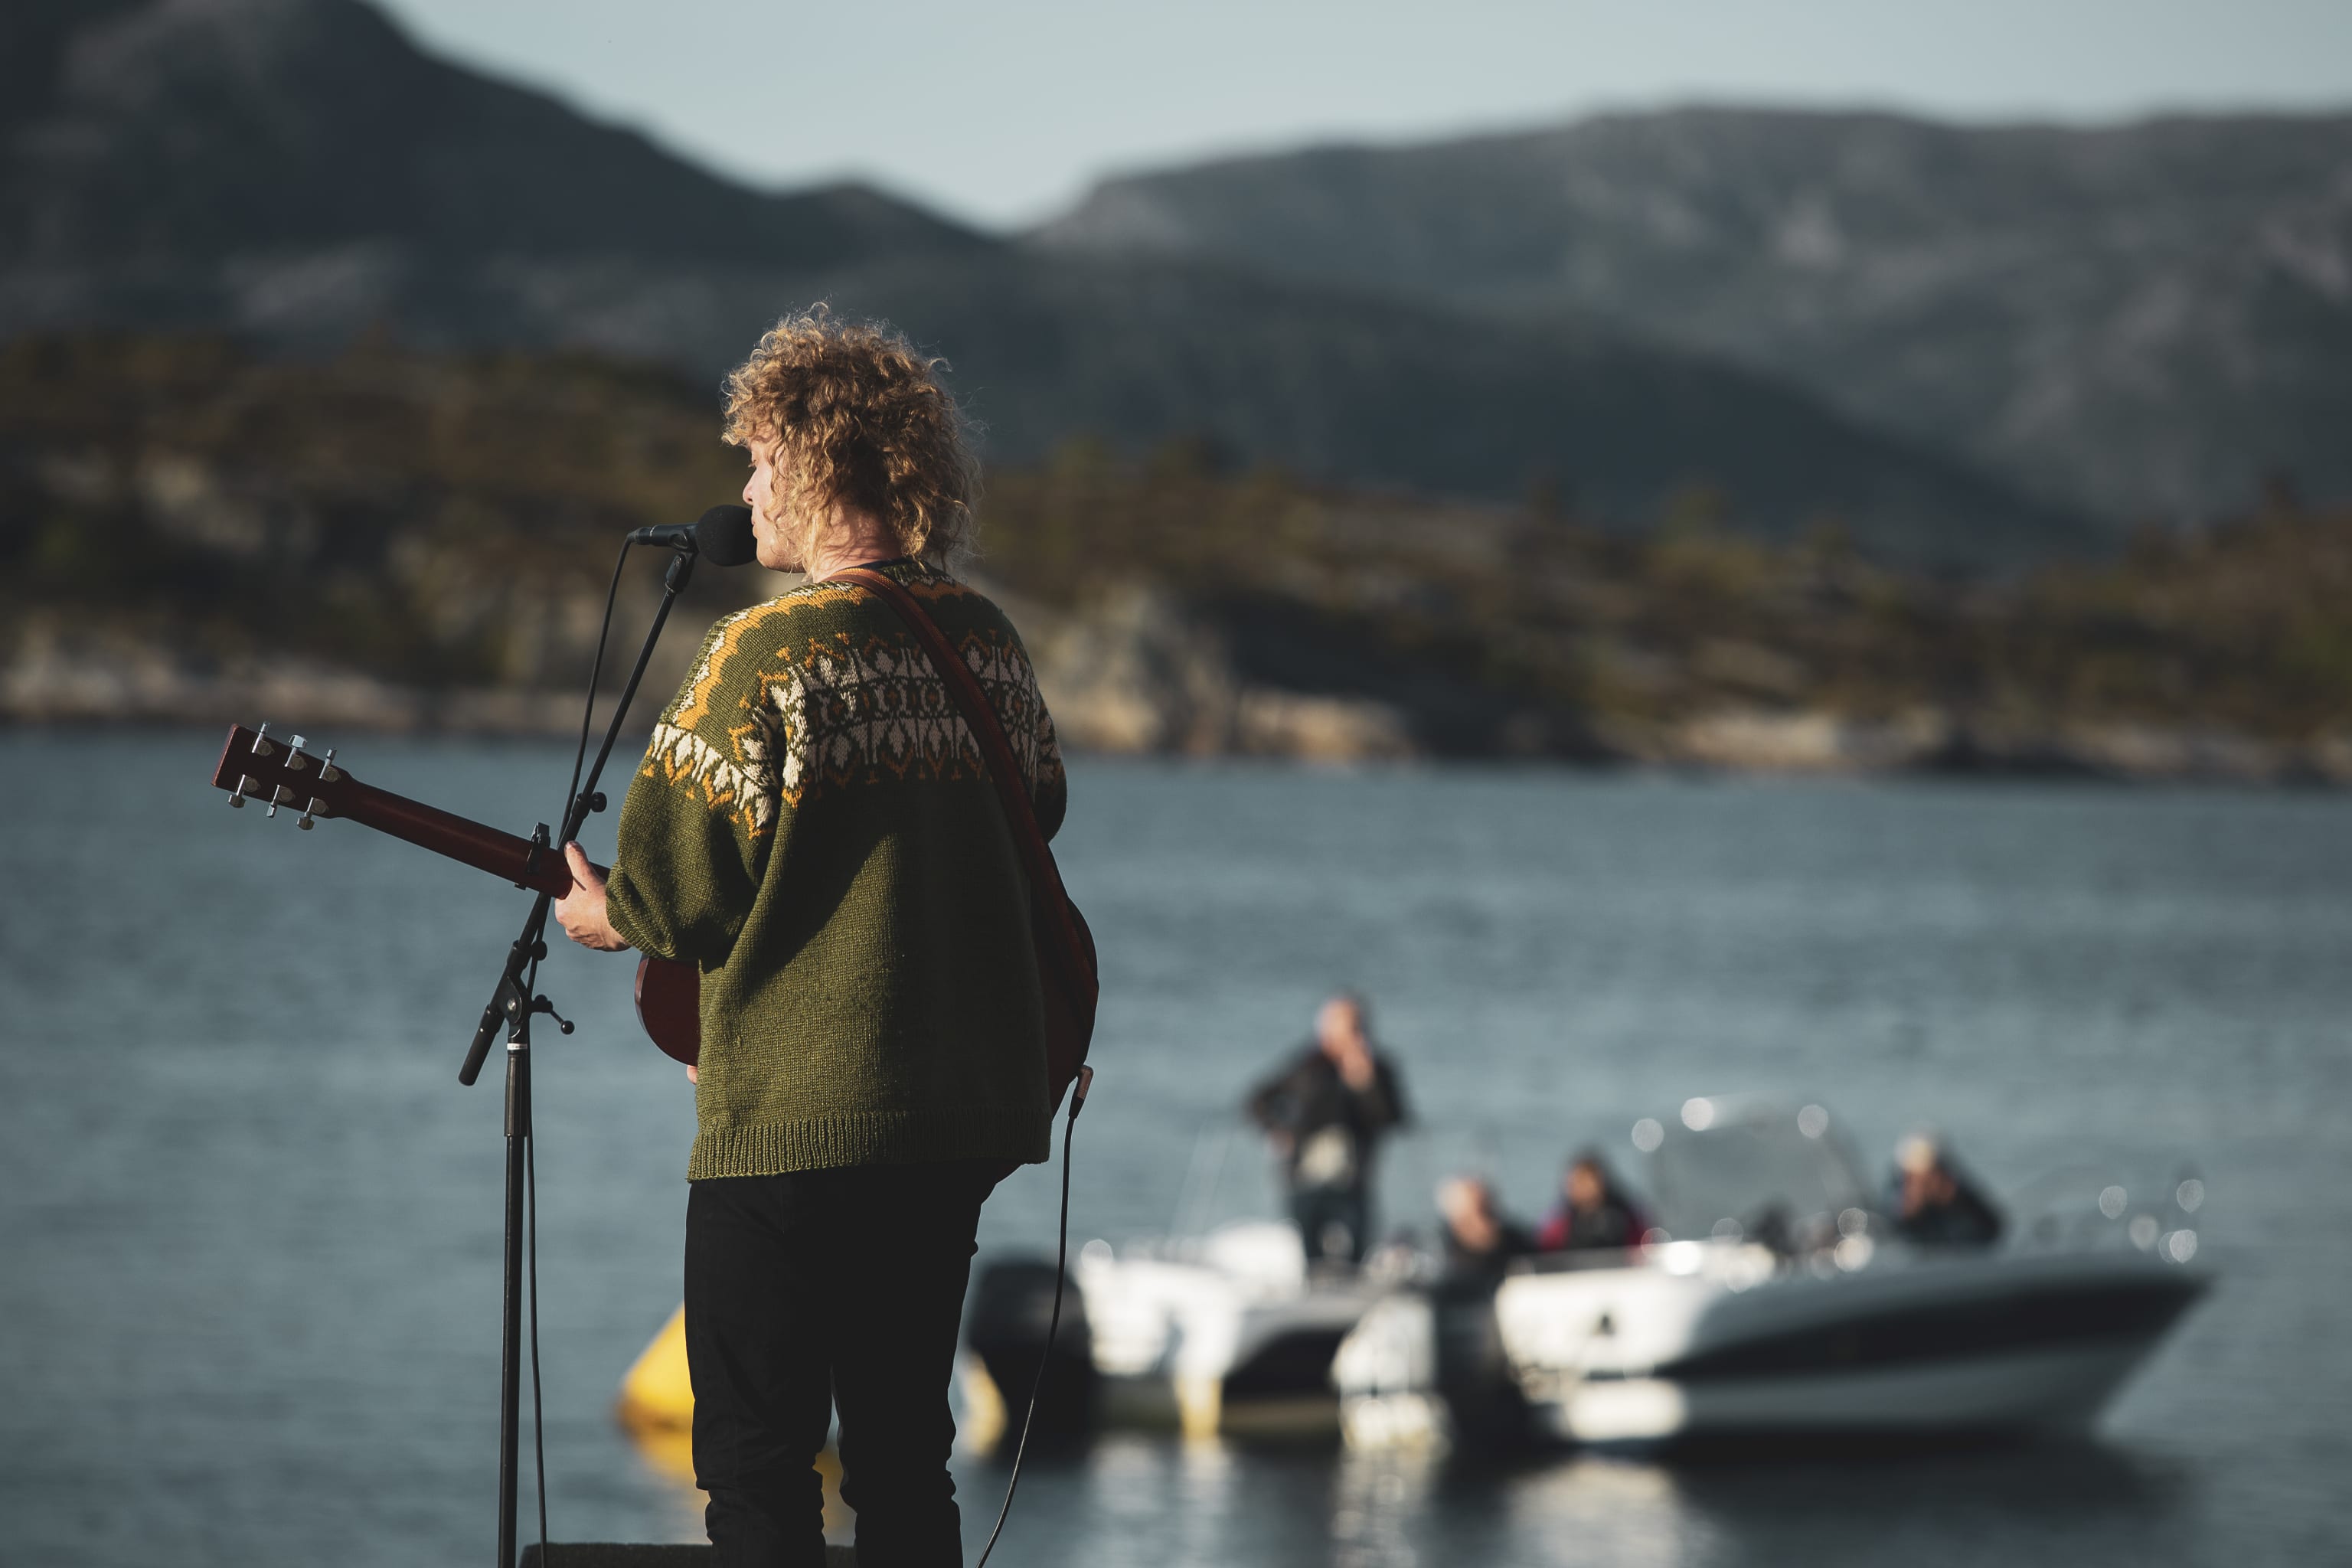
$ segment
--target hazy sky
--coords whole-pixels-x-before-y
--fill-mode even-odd
[[[2161,108],[2352,107],[2352,0],[1447,0],[1444,3],[1196,0],[1147,5],[1110,0],[379,0],[431,47],[559,93],[590,112],[646,129],[676,151],[772,187],[856,174],[970,219],[1009,226],[1065,205],[1101,173],[1328,139],[1401,140],[1698,98],[1773,103],[1895,106],[1948,116],[2109,119]]]

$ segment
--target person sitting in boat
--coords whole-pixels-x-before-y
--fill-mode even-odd
[[[2004,1225],[1999,1211],[1965,1179],[1948,1152],[1934,1137],[1916,1133],[1898,1144],[1891,1207],[1897,1233],[1915,1245],[1938,1247],[1987,1247],[1998,1241]]]
[[[1447,1269],[1454,1277],[1499,1276],[1509,1260],[1536,1251],[1536,1240],[1527,1229],[1504,1216],[1490,1183],[1474,1176],[1456,1176],[1440,1184],[1435,1196],[1444,1226],[1444,1242]]]
[[[1374,1155],[1380,1139],[1407,1118],[1395,1065],[1370,1041],[1367,1011],[1361,998],[1343,994],[1325,1002],[1317,1016],[1314,1039],[1293,1062],[1258,1086],[1245,1102],[1248,1116],[1266,1131],[1284,1168],[1291,1212],[1310,1261],[1361,1262],[1371,1228],[1370,1194]]]
[[[1538,1247],[1546,1251],[1631,1248],[1639,1243],[1649,1224],[1640,1211],[1624,1196],[1599,1152],[1588,1148],[1572,1158],[1563,1175],[1561,1198],[1540,1226],[1536,1237]]]

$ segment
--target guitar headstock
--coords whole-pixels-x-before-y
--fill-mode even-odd
[[[346,771],[333,764],[333,748],[318,756],[305,751],[306,739],[299,734],[284,740],[268,737],[267,722],[258,731],[233,725],[213,778],[214,786],[229,793],[231,806],[241,807],[249,800],[262,803],[273,818],[281,805],[301,807],[298,826],[309,830],[318,816],[342,816],[344,798],[356,783]]]

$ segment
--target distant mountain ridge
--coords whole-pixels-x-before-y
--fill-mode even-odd
[[[1271,271],[1533,321],[1569,311],[1799,381],[1853,416],[1936,443],[2121,527],[2138,517],[2186,520],[2242,504],[2272,475],[2327,499],[2352,492],[2352,115],[2160,119],[2112,128],[1958,127],[1887,114],[1695,109],[1605,116],[1545,130],[1398,147],[1332,146],[1113,178],[1034,237],[1056,253],[1218,257]]]
[[[2089,524],[2068,508],[2030,501],[1927,440],[1884,434],[1781,381],[1564,315],[1508,322],[1320,279],[1271,278],[1252,262],[1050,249],[982,235],[862,186],[769,195],[712,177],[631,132],[592,123],[559,102],[429,58],[359,0],[16,0],[0,28],[0,335],[100,327],[222,331],[289,350],[328,349],[379,326],[423,348],[586,345],[715,376],[781,311],[815,300],[888,318],[950,357],[997,458],[1032,461],[1074,437],[1097,436],[1130,450],[1191,438],[1238,465],[1276,464],[1311,479],[1510,500],[1539,488],[1612,524],[1646,524],[1703,486],[1728,524],[1784,539],[1828,518],[1889,559],[1950,566],[2010,565],[2096,542]]]
[[[55,271],[61,289],[95,269],[101,279],[255,263],[259,258],[404,248],[441,266],[505,257],[598,258],[608,262],[694,264],[724,255],[752,255],[767,265],[820,268],[886,258],[969,255],[992,248],[980,235],[861,187],[846,185],[787,195],[756,195],[687,164],[634,132],[593,124],[557,101],[424,57],[376,10],[343,0],[184,0],[138,5],[121,0],[16,0],[0,33],[18,76],[10,107],[8,178],[0,191],[0,243],[18,276]]]

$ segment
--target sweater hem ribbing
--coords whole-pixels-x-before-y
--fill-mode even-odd
[[[984,1159],[1034,1164],[1048,1160],[1051,1152],[1051,1120],[1003,1113],[993,1117],[975,1116],[968,1107],[919,1110],[853,1112],[788,1121],[699,1130],[687,1170],[689,1181],[856,1166],[920,1163]]]

